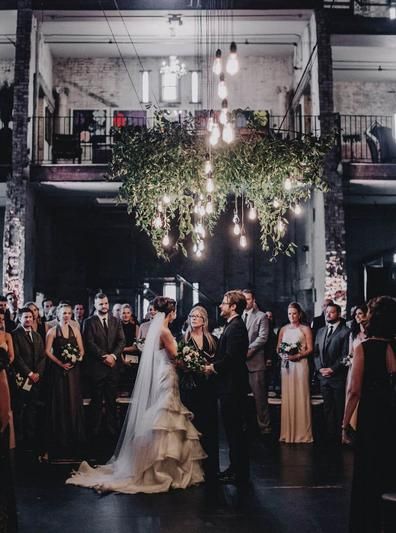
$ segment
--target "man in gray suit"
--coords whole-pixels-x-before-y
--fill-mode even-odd
[[[266,344],[268,340],[269,332],[269,322],[265,313],[259,310],[255,300],[255,296],[252,290],[246,288],[243,292],[247,302],[243,318],[247,328],[249,340],[249,345],[246,362],[249,376],[249,383],[255,399],[257,418],[260,433],[263,435],[272,433],[269,411],[266,378]]]

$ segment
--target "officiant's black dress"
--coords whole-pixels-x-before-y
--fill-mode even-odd
[[[369,339],[362,344],[364,353],[364,374],[358,413],[354,468],[351,499],[350,533],[379,533],[381,529],[381,495],[386,492],[394,492],[396,488],[396,463],[395,459],[396,441],[396,415],[391,384],[394,377],[388,373],[386,362],[386,351],[388,342],[383,340]]]
[[[203,465],[206,480],[214,480],[219,470],[218,420],[216,377],[214,374],[207,377],[201,374],[194,374],[191,380],[180,371],[179,373],[180,391],[181,402],[193,413],[194,417],[192,421],[197,430],[201,433],[201,445],[208,456]],[[198,350],[205,358],[209,365],[213,362],[214,354],[215,350],[210,351],[207,339],[204,337],[202,350],[200,351],[192,338],[188,343],[194,350]]]
[[[47,424],[48,451],[51,458],[79,456],[82,452],[85,444],[85,435],[83,413],[83,402],[81,390],[80,371],[80,363],[76,364],[71,370],[67,371],[53,362],[49,368],[48,383]],[[69,337],[65,338],[60,327],[58,325],[53,343],[53,355],[60,359],[62,352],[68,343],[78,348],[77,341],[70,325],[69,328]]]

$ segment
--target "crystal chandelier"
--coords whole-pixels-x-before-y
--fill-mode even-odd
[[[175,75],[178,79],[185,75],[187,72],[185,64],[180,62],[177,58],[177,56],[171,55],[169,58],[169,62],[163,61],[160,71],[161,74],[171,74]]]

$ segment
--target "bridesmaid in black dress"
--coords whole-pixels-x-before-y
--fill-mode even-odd
[[[57,316],[59,323],[48,331],[46,341],[46,355],[51,361],[48,378],[47,427],[48,450],[50,458],[63,457],[74,457],[81,455],[85,441],[85,434],[83,416],[83,401],[81,392],[80,373],[80,362],[67,362],[62,354],[69,345],[73,347],[79,355],[80,360],[84,355],[84,348],[79,328],[71,326],[72,308],[67,304],[60,304],[57,309]]]
[[[208,376],[197,374],[190,376],[183,376],[180,370],[180,391],[182,403],[195,415],[192,422],[201,434],[201,444],[208,456],[204,463],[205,478],[208,482],[215,480],[219,469],[218,422],[217,397],[215,375]],[[200,352],[205,358],[208,364],[212,364],[216,349],[216,340],[209,332],[207,310],[198,304],[191,309],[187,322],[188,326],[184,338],[184,342]],[[192,379],[183,379],[187,377]]]
[[[352,485],[349,532],[354,533],[381,533],[381,495],[386,492],[396,492],[396,462],[395,458],[396,442],[396,392],[395,388],[396,368],[396,360],[394,339],[396,326],[396,299],[384,296],[370,300],[368,307],[367,339],[355,348],[343,422],[343,443],[349,443],[348,431],[352,415],[359,401],[356,434],[354,468]]]

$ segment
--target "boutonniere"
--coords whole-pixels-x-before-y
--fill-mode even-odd
[[[223,333],[224,331],[224,326],[220,327],[218,327],[213,330],[212,334],[219,339]]]

